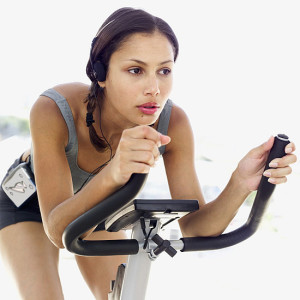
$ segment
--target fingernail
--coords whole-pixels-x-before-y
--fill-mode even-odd
[[[159,137],[157,143],[156,143],[158,147],[161,147],[161,138],[162,134],[161,133],[157,133],[159,134]]]
[[[288,147],[289,148],[286,148],[285,152],[287,153],[291,153],[292,152],[292,148]]]
[[[269,171],[265,171],[263,174],[264,176],[269,177],[271,176],[271,173]]]
[[[273,178],[269,178],[268,181],[269,182],[273,184],[275,184],[275,179]]]
[[[268,165],[272,168],[276,168],[278,165],[278,163],[274,162],[272,162]]]

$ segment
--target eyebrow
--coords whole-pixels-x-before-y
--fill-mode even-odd
[[[132,61],[142,65],[146,65],[148,64],[140,60],[136,59],[130,59],[127,61]],[[171,60],[168,60],[164,61],[158,64],[161,65],[172,62],[172,63],[175,61]]]

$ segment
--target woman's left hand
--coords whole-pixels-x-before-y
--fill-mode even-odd
[[[293,154],[296,148],[294,143],[290,143],[285,147],[285,151],[286,155],[281,158],[276,158],[271,161],[268,167],[271,167],[264,171],[267,158],[270,151],[274,143],[274,137],[270,137],[268,141],[257,147],[249,151],[249,153],[240,161],[236,170],[240,181],[243,185],[248,191],[252,191],[257,190],[260,180],[262,175],[268,177],[268,181],[273,184],[279,184],[287,182],[287,177],[292,171],[290,165],[296,162],[297,158],[295,154]]]

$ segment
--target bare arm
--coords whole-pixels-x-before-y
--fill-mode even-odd
[[[84,188],[78,194],[74,195],[71,175],[67,159],[65,153],[65,149],[68,139],[68,132],[67,127],[56,104],[48,98],[42,96],[36,102],[31,111],[30,122],[33,145],[35,174],[39,201],[45,231],[52,242],[59,247],[63,247],[61,240],[61,236],[64,229],[69,223],[115,190],[117,188],[112,183],[106,180],[105,170],[93,178],[90,183],[88,188]]]
[[[86,184],[87,185],[74,195],[71,174],[67,159],[65,153],[65,149],[68,139],[68,132],[67,127],[59,110],[55,103],[48,98],[42,96],[36,102],[31,111],[30,121],[32,138],[33,143],[35,175],[38,193],[39,202],[45,231],[51,241],[58,247],[63,247],[62,238],[63,231],[69,223],[104,199],[125,184],[133,173],[147,173],[154,164],[159,155],[158,148],[160,144],[167,144],[170,138],[162,136],[155,130],[147,126],[138,126],[132,129],[124,130],[114,158],[106,168],[105,168]]]
[[[199,210],[182,218],[179,222],[183,236],[216,236],[222,233],[227,227],[250,192],[257,189],[269,151],[273,144],[274,139],[272,138],[267,142],[260,146],[252,150],[242,159],[237,168],[233,173],[227,185],[220,195],[212,202],[205,204],[196,173],[194,165],[194,143],[192,130],[187,117],[183,111],[178,107],[174,107],[171,118],[170,127],[169,131],[172,141],[167,147],[167,151],[164,158],[169,185],[172,198],[177,199],[198,199],[200,207]],[[286,181],[286,175],[291,172],[289,165],[297,160],[294,154],[287,154],[284,158],[275,160],[279,163],[277,170],[271,170],[272,175],[269,174],[274,183],[281,183]],[[287,147],[287,152],[291,153],[295,148],[294,144],[290,143]]]

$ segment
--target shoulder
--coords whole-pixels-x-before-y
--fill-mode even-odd
[[[186,113],[181,107],[174,103],[172,103],[172,109],[170,119],[170,125],[171,129],[175,129],[178,127],[179,127],[184,124],[189,123],[189,119],[187,114]]]
[[[90,86],[86,84],[78,82],[73,82],[71,83],[66,83],[54,86],[53,89],[54,89],[67,99],[69,100],[78,99],[84,99],[88,95]]]
[[[84,102],[89,92],[89,88],[90,86],[86,84],[78,82],[73,82],[71,83],[67,83],[55,86],[52,88],[54,89],[64,97],[67,101],[74,115],[79,112],[77,111],[81,111],[83,106],[85,106]]]
[[[30,111],[30,126],[31,136],[34,143],[38,142],[45,138],[50,142],[55,137],[55,141],[60,141],[66,145],[67,144],[68,132],[66,124],[60,111],[58,107],[54,101],[49,98],[45,96],[39,96],[33,105]]]
[[[187,144],[193,143],[193,135],[191,125],[188,116],[184,110],[180,107],[177,105],[173,103],[173,105],[171,113],[169,126],[168,133],[172,140],[172,142],[167,146],[166,151],[177,150],[186,148]]]
[[[75,82],[73,83],[68,83],[62,84],[52,87],[56,91],[65,98],[69,105],[73,115],[74,119],[83,111],[86,111],[83,109],[86,105],[84,102],[89,92],[89,86],[82,83]],[[59,122],[59,120],[63,121],[63,119],[60,110],[56,104],[53,100],[46,96],[39,96],[35,102],[31,109],[30,118],[44,119],[48,121],[52,120]]]
[[[30,125],[32,134],[37,135],[35,134],[40,133],[54,135],[61,138],[65,143],[67,142],[68,132],[66,124],[64,119],[58,106],[53,100],[46,96],[39,96],[33,105],[30,112]],[[77,83],[70,83],[66,84],[61,84],[52,88],[62,95],[67,100],[70,107],[74,116],[78,115],[82,111],[82,107],[85,105],[84,100],[88,92],[88,86],[83,84]]]
[[[70,106],[76,106],[76,103],[83,103],[87,96],[89,92],[89,85],[77,82],[72,82],[74,83],[68,83],[57,85],[51,88],[58,92],[58,93],[66,99]],[[36,105],[40,106],[44,104],[46,106],[51,106],[50,102],[51,103],[53,104],[54,102],[46,96],[39,96],[37,100],[34,105],[35,106]],[[52,105],[54,108],[55,106]]]

